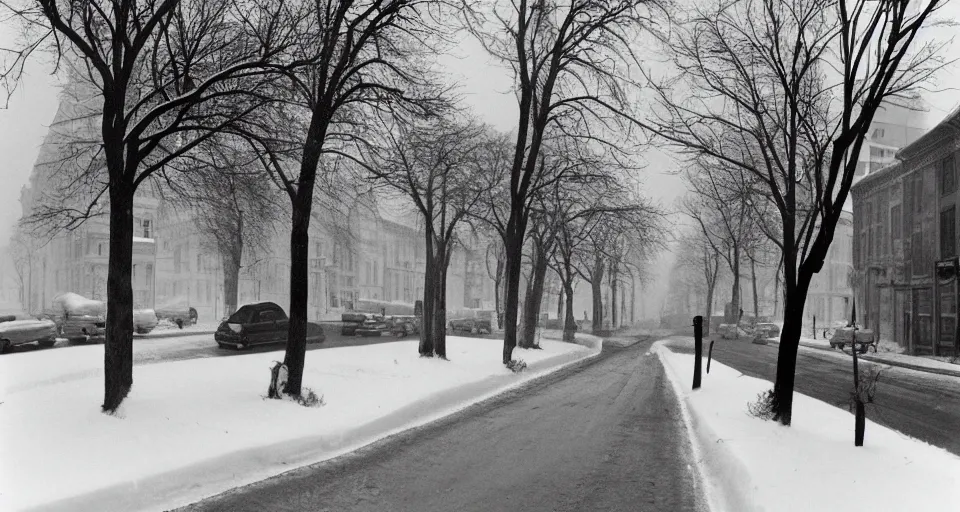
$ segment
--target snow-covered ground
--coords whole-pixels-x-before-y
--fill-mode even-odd
[[[175,324],[167,320],[164,320],[159,322],[155,328],[150,333],[137,336],[148,337],[152,335],[161,334],[166,335],[173,332],[178,332],[186,334],[193,333],[206,333],[215,332],[221,322],[202,322],[192,325],[188,325],[181,329]]]
[[[747,404],[772,387],[771,382],[749,377],[714,360],[709,374],[703,374],[702,388],[694,392],[690,389],[694,360],[694,355],[674,353],[659,343],[652,349],[657,352],[679,397],[701,467],[705,473],[714,509],[732,512],[767,511],[822,511],[831,510],[875,512],[918,510],[959,510],[956,489],[960,488],[960,457],[874,423],[867,419],[864,447],[855,447],[853,441],[854,418],[850,413],[801,394],[795,394],[792,426],[784,427],[774,422],[757,419],[747,414]]]
[[[418,358],[416,341],[307,352],[304,385],[323,397],[323,407],[306,408],[287,400],[265,400],[270,364],[282,355],[271,353],[162,363],[135,367],[133,389],[116,416],[101,414],[103,350],[101,346],[38,352],[0,359],[0,428],[5,442],[0,443],[0,510],[9,511],[41,507],[45,510],[166,510],[303,465],[345,453],[393,433],[436,419],[559,367],[599,353],[600,343],[590,342],[587,346],[542,340],[543,350],[517,350],[514,356],[530,364],[525,372],[515,375],[500,364],[502,344],[496,340],[448,337],[449,362]]]

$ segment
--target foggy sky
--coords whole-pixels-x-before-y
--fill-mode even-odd
[[[0,110],[0,153],[2,160],[3,185],[0,189],[0,246],[5,246],[21,213],[19,197],[21,187],[27,183],[45,133],[57,110],[57,79],[49,74],[52,67],[50,57],[39,57],[32,62],[27,77],[11,99],[8,110]],[[463,100],[485,121],[504,131],[514,130],[517,122],[517,105],[511,89],[512,81],[510,71],[491,60],[475,40],[466,36],[455,54],[441,59],[444,69],[459,78]],[[679,177],[673,174],[679,165],[667,154],[654,149],[647,152],[643,159],[648,165],[642,177],[646,194],[658,200],[663,207],[672,209],[676,198],[683,193],[684,187]],[[948,90],[924,95],[932,107],[928,122],[931,127],[957,106],[960,95],[959,90]],[[18,31],[15,24],[9,22],[0,27],[0,44],[11,47]],[[960,65],[955,64],[940,76],[939,84],[960,83]],[[944,14],[951,18],[960,18],[960,1],[954,0],[945,7]],[[662,266],[664,271],[655,274],[665,275],[673,256],[665,255],[658,267]],[[952,58],[960,58],[960,45],[954,44]]]

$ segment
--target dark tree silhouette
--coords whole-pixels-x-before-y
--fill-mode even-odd
[[[466,8],[466,18],[470,30],[494,57],[510,65],[514,71],[519,111],[519,119],[505,193],[509,201],[509,208],[501,229],[506,255],[506,285],[503,364],[511,366],[513,351],[517,344],[519,294],[523,249],[533,197],[546,169],[539,162],[545,134],[555,129],[571,136],[589,139],[599,144],[610,143],[603,130],[623,117],[629,106],[626,88],[635,85],[624,71],[641,63],[630,47],[639,31],[649,25],[649,6],[658,7],[655,2],[574,0],[570,2],[509,0],[502,2],[490,2]],[[597,104],[606,105],[609,109],[596,109]]]
[[[782,252],[785,290],[784,325],[781,336],[773,401],[774,418],[785,425],[791,424],[795,371],[804,304],[813,275],[820,271],[854,178],[858,157],[875,114],[884,102],[897,102],[928,81],[942,65],[943,42],[918,43],[918,33],[930,24],[941,1],[863,0],[836,2],[829,0],[737,0],[695,9],[668,43],[677,75],[653,83],[658,101],[655,120],[637,122],[689,156],[723,167],[740,169],[761,185],[763,196],[779,215],[765,217],[771,224],[760,223]]]
[[[22,74],[25,62],[37,51],[52,50],[60,64],[65,64],[86,108],[88,157],[72,170],[63,169],[59,191],[64,202],[49,203],[31,216],[35,225],[72,228],[109,205],[109,258],[103,411],[114,412],[132,387],[132,322],[133,298],[131,283],[134,194],[143,183],[226,126],[240,123],[267,100],[256,93],[262,83],[271,79],[268,70],[278,67],[277,58],[292,43],[288,20],[269,6],[238,4],[229,0],[97,1],[69,1],[39,0],[16,6],[4,2],[3,7],[23,24],[25,35],[22,46],[11,51],[1,76],[11,92]],[[86,205],[78,205],[75,197],[92,198]],[[79,186],[93,187],[78,194]]]

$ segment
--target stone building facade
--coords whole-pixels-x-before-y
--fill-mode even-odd
[[[957,183],[957,160],[960,155],[960,109],[917,140],[897,152],[897,162],[865,177],[855,184],[852,190],[854,210],[854,246],[855,290],[861,322],[885,338],[895,341],[912,353],[941,355],[957,353],[960,349],[957,333],[958,291],[956,277],[958,248]]]

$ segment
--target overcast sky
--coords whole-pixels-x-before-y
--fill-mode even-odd
[[[49,58],[46,62],[36,61],[29,67],[27,76],[11,100],[8,110],[0,110],[0,149],[3,183],[0,187],[0,246],[5,245],[21,213],[19,197],[21,187],[27,183],[41,143],[57,108],[57,92],[56,79],[50,75]],[[496,65],[472,38],[465,38],[457,52],[443,60],[444,67],[460,78],[464,100],[487,122],[505,131],[514,130],[517,120],[516,101],[511,91],[512,82],[509,70]],[[684,186],[675,174],[678,164],[669,156],[654,149],[643,155],[648,165],[642,177],[648,195],[658,199],[663,207],[672,207],[677,196],[683,193]],[[932,126],[960,103],[960,91],[950,90],[926,96],[931,108],[928,125]],[[940,84],[960,83],[960,72],[956,65],[941,75]],[[14,40],[15,30],[9,23],[0,27],[0,43],[9,44]],[[960,0],[953,0],[944,11],[948,18],[960,19]],[[951,52],[958,59],[960,53],[956,44]]]

